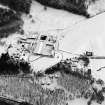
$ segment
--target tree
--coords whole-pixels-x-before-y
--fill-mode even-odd
[[[17,12],[23,12],[28,14],[29,13],[32,1],[30,0],[0,0],[0,3],[4,5],[9,7],[11,9],[15,10]]]

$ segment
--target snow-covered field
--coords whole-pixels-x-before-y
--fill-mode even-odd
[[[105,47],[104,49],[105,43],[105,13],[100,14],[92,18],[88,19],[85,18],[85,17],[73,14],[62,10],[58,10],[54,9],[48,7],[47,10],[44,10],[44,6],[43,6],[36,2],[33,2],[31,8],[30,16],[31,14],[32,16],[32,18],[23,14],[22,19],[24,20],[24,24],[23,29],[25,30],[25,34],[29,33],[30,32],[36,32],[53,33],[57,35],[59,40],[59,49],[62,50],[66,51],[71,53],[72,54],[64,53],[62,51],[63,56],[67,58],[68,56],[69,58],[77,54],[81,54],[86,51],[90,51],[94,52],[94,55],[99,56],[105,56]],[[34,62],[31,62],[32,68],[35,70],[41,70],[45,69],[50,66],[55,64],[61,60],[62,58],[62,57],[61,53],[58,53],[55,58],[49,58],[45,57],[41,58]],[[105,72],[104,68],[102,71],[95,71],[101,67],[105,66],[105,60],[91,60],[90,63],[90,67],[92,68],[93,72],[92,72],[94,76],[103,79],[105,82],[105,76],[104,78]],[[5,46],[5,48],[2,46],[0,46],[0,53],[2,53],[6,52],[6,47],[8,46],[8,43],[15,43],[15,40],[14,35],[6,39],[1,39],[7,43],[7,46]],[[70,101],[69,105],[85,105],[85,102],[80,100],[81,101],[77,100],[79,101],[75,101],[76,103],[73,102],[72,104]],[[31,60],[32,60],[36,59],[35,55],[34,57],[33,55]],[[15,33],[15,37],[17,37],[20,35],[16,34]],[[93,104],[96,105],[96,104],[97,103]]]
[[[60,49],[62,49],[69,52],[76,54],[83,54],[83,52],[88,51],[94,52],[94,55],[97,56],[105,56],[105,47],[104,49],[105,43],[105,13],[103,13],[101,14],[96,16],[92,18],[85,20],[78,24],[71,30],[66,31],[65,35],[67,35],[62,41],[62,43],[60,45]],[[104,67],[105,65],[105,59],[101,59],[95,60],[97,59],[93,60],[94,59],[90,60],[90,64],[91,68],[93,71],[93,75],[98,78],[100,78],[104,80],[105,80],[105,76],[104,78],[105,73],[105,69],[102,69],[102,71],[95,71],[97,70],[101,67]]]
[[[71,30],[67,29],[69,30],[66,30],[65,34],[66,36],[62,42],[61,49],[75,53],[79,53],[87,50],[89,51],[93,51],[95,55],[99,56],[98,55],[104,56],[105,54],[104,44],[105,40],[105,35],[104,37],[105,31],[105,13],[103,13],[94,17],[83,21],[74,26],[75,27]]]
[[[62,10],[58,10],[50,8],[46,8],[48,9],[45,11],[43,6],[35,2],[34,2],[31,9],[31,13],[35,22],[35,24],[30,23],[25,17],[22,17],[26,19],[25,22],[24,29],[27,31],[44,31],[45,33],[49,32],[57,34],[58,38],[62,40],[59,41],[59,49],[62,50],[70,52],[71,54],[63,53],[63,58],[67,57],[66,58],[74,56],[76,54],[81,54],[86,51],[93,51],[95,55],[100,56],[105,56],[105,51],[104,47],[105,43],[105,35],[104,37],[105,31],[105,13],[100,14],[95,17],[88,19],[87,19],[84,17],[76,15],[73,14]],[[105,82],[105,76],[104,78],[105,73],[104,69],[101,71],[96,71],[96,70],[105,65],[105,60],[91,60],[90,62],[90,66],[93,71],[92,70],[92,75],[96,78],[100,78],[104,80]],[[34,64],[34,68],[38,70],[47,68],[48,67],[52,65],[53,65],[61,60],[61,56],[59,53],[58,56],[60,56],[59,59],[55,58],[44,58],[40,59],[37,61],[32,63],[33,66]],[[76,100],[72,102],[69,102],[69,105],[85,105],[87,104],[86,100],[82,99],[78,100]],[[96,105],[96,103],[91,104],[94,105]],[[104,105],[104,103],[102,104]],[[39,64],[41,65],[38,65]]]
[[[44,6],[34,1],[33,2],[31,8],[30,15],[32,15],[32,18],[24,14],[23,14],[22,18],[24,21],[23,30],[24,28],[25,34],[27,34],[31,32],[36,32],[53,33],[57,35],[59,40],[59,49],[62,50],[72,53],[70,55],[65,53],[63,53],[63,58],[67,57],[76,55],[74,54],[81,54],[86,51],[90,51],[94,52],[94,55],[99,56],[105,56],[105,51],[104,47],[105,43],[105,35],[104,37],[105,31],[105,13],[100,14],[92,18],[88,19],[85,18],[85,17],[73,14],[69,12],[62,10],[58,10],[47,7],[47,10],[44,10]],[[55,58],[41,58],[36,61],[31,63],[33,68],[35,67],[35,71],[37,69],[44,69],[58,62],[62,59],[62,54],[60,53],[59,52]],[[16,40],[18,39],[14,37],[19,37],[18,33],[17,36],[15,33],[15,36],[13,35],[6,39],[4,39],[8,47],[9,42],[10,43],[15,43],[15,38]],[[99,68],[101,65],[101,67],[104,66],[104,60],[99,60],[98,67],[92,65],[98,65],[94,63],[97,61],[95,59],[92,63],[91,67],[95,70]],[[0,50],[1,53],[6,51],[6,48],[1,47],[2,50]],[[32,60],[36,59],[38,57],[33,57],[32,55]],[[41,63],[40,64],[40,65],[37,64]],[[72,55],[73,53],[74,55]],[[47,62],[48,61],[50,62]]]
[[[36,2],[33,2],[32,5],[30,15],[32,15],[32,19],[31,20],[28,16],[24,15],[22,17],[25,23],[24,24],[23,28],[25,31],[25,33],[34,32],[38,32],[36,31],[42,32],[46,34],[47,33],[56,34],[58,37],[58,39],[62,39],[63,36],[67,34],[64,32],[68,29],[71,29],[76,24],[81,21],[86,19],[86,18],[81,16],[70,13],[62,10],[58,10],[54,9],[48,7],[47,10],[44,10],[44,6],[43,6],[40,4]],[[51,66],[52,65],[53,65],[60,61],[62,58],[60,53],[58,53],[55,58],[43,58],[39,59],[35,62],[33,62],[31,63],[35,69],[40,70],[41,68],[41,70]],[[38,65],[40,62],[40,66]],[[34,22],[31,21],[34,20]],[[62,34],[63,32],[64,34],[64,35]],[[64,55],[66,56],[65,53]]]
[[[23,28],[25,29],[26,33],[32,31],[44,31],[44,33],[51,32],[51,33],[55,33],[58,37],[60,39],[61,37],[61,40],[59,42],[59,49],[62,50],[67,51],[73,54],[81,54],[86,51],[90,51],[94,52],[94,55],[99,56],[105,56],[105,51],[104,47],[105,43],[105,35],[104,37],[105,31],[105,13],[100,14],[92,18],[88,19],[87,19],[84,17],[76,15],[73,14],[62,10],[58,10],[54,9],[48,7],[47,10],[44,10],[44,6],[43,6],[38,3],[34,2],[32,5],[30,14],[33,16],[33,20],[35,20],[35,23],[31,23],[31,20],[26,18],[26,16],[23,16],[25,23]],[[34,66],[37,65],[36,68],[43,69],[44,69],[56,63],[57,61],[57,59],[55,57],[54,59],[48,58],[41,58],[43,59],[39,59],[36,63],[35,61]],[[91,64],[90,64],[94,72],[95,71],[104,65],[105,60],[91,60]],[[73,55],[68,55],[65,53],[62,55],[65,57],[71,56]],[[40,67],[39,65],[38,67],[38,63],[41,63]],[[46,64],[47,61],[49,61],[50,62]],[[58,62],[59,62],[60,59],[58,59]],[[98,73],[99,75],[99,72],[95,72]],[[96,66],[97,65],[99,66]]]
[[[33,18],[31,20],[30,20],[27,16],[27,19],[26,16],[23,16],[23,18],[25,22],[23,29],[25,29],[25,31],[52,31],[50,30],[54,31],[55,30],[56,32],[56,29],[61,29],[61,30],[65,28],[73,26],[73,24],[74,24],[80,21],[85,19],[85,17],[84,17],[70,13],[62,10],[58,10],[47,7],[47,10],[44,10],[44,6],[43,6],[40,4],[36,2],[33,2],[32,5],[30,13],[31,14]],[[31,21],[33,19],[34,19],[35,23],[31,23]]]

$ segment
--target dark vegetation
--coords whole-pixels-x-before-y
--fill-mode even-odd
[[[17,32],[21,32],[20,31],[22,27],[23,21],[15,21],[10,24],[8,24],[2,27],[0,27],[0,38],[6,38],[12,34]]]
[[[105,93],[104,81],[100,79],[96,80],[94,77],[91,84],[92,86],[92,92],[89,93],[89,92],[83,97],[90,100],[88,101],[87,105],[92,105],[92,102],[95,102],[99,104],[103,104],[102,103],[105,99],[104,93]]]
[[[21,14],[24,13],[29,14],[32,1],[30,0],[0,0],[0,3],[1,5],[9,7],[11,9],[1,8],[0,9],[0,38],[7,37],[11,34],[17,32],[19,32],[21,30],[23,23],[22,19],[21,18]]]
[[[102,80],[94,80],[96,79],[92,80],[88,80],[84,78],[80,78],[76,77],[73,75],[67,74],[69,75],[65,74],[62,74],[62,77],[58,78],[58,83],[59,85],[64,87],[71,95],[72,92],[72,97],[81,98],[79,97],[84,97],[85,99],[89,99],[88,103],[86,104],[88,105],[92,105],[92,102],[95,102],[99,104],[103,104],[102,103],[105,99],[104,92],[105,94],[105,87],[101,87],[105,85],[104,84]]]
[[[28,14],[30,11],[31,2],[33,1],[30,0],[0,0],[0,3],[3,5],[7,6],[11,9],[15,10],[17,12],[22,12]]]
[[[18,105],[33,105],[31,104],[26,102],[22,102]]]
[[[51,67],[45,70],[45,74],[52,74],[58,72],[58,71],[66,74],[71,74],[75,76],[80,78],[84,78],[91,79],[91,69],[90,69],[86,72],[79,70],[76,66],[75,70],[73,70],[72,65],[72,61],[69,59],[62,61]],[[80,59],[84,61],[85,66],[86,66],[90,63],[89,62],[88,58],[82,57],[83,58],[79,58],[80,61]]]
[[[89,102],[88,100],[88,105],[91,105],[93,101],[95,101],[99,104],[103,104],[102,103],[105,99],[104,95],[103,94],[103,90],[99,90],[98,92],[97,88],[93,88],[93,92],[91,96]]]
[[[71,70],[72,72],[71,61],[69,58],[70,63],[69,61],[68,63],[68,59],[66,60],[64,60],[58,63],[51,67],[47,69],[46,68],[45,74],[52,74],[59,71],[62,72],[67,73],[65,74],[70,73]]]
[[[27,74],[31,72],[30,70],[30,66],[28,62],[26,62],[23,60],[16,60],[10,56],[9,55],[7,52],[6,54],[2,54],[1,58],[0,59],[0,75],[16,75],[22,73],[23,74]]]
[[[45,70],[45,74],[50,75],[48,74],[53,74],[53,73],[63,70],[59,68],[60,63],[59,63],[55,65],[50,68],[49,68]]]
[[[12,21],[19,20],[20,19],[18,15],[16,13],[9,9],[6,9],[0,8],[0,27],[6,25],[4,24],[8,24],[12,22]]]
[[[91,87],[90,80],[88,80],[84,78],[80,78],[70,74],[64,74],[64,72],[60,78],[59,77],[57,81],[58,85],[59,85],[65,88],[68,92],[69,93],[71,93],[69,94],[73,96],[71,97],[77,98],[84,97]]]
[[[6,37],[10,34],[14,33],[20,30],[20,29],[23,24],[23,23],[20,17],[20,14],[14,12],[14,11],[10,9],[6,9],[0,8],[0,38]]]
[[[34,81],[30,76],[29,78],[17,76],[0,76],[0,82],[3,82],[0,85],[1,89],[5,90],[2,92],[1,90],[0,93],[1,94],[4,96],[10,96],[14,97],[14,101],[16,98],[16,100],[20,99],[22,100],[26,100],[26,102],[27,102],[34,105],[61,105],[57,103],[61,102],[60,101],[68,99],[64,97],[66,96],[66,95],[63,89],[57,89],[51,90],[47,88],[43,88],[38,82],[37,84],[35,79]],[[31,80],[29,79],[32,79],[33,83],[29,81]],[[23,104],[19,104],[22,105],[27,105],[25,104],[21,103]]]
[[[17,101],[4,98],[1,97],[0,100],[0,105],[33,105],[31,104],[30,104],[26,102],[17,102]]]
[[[55,7],[53,8],[68,10],[68,11],[82,15],[86,15],[84,16],[89,17],[89,15],[86,10],[87,9],[87,5],[86,7],[85,2],[87,2],[87,0],[35,0],[46,6]]]
[[[37,77],[35,78],[39,77],[37,78],[44,77],[44,73],[39,71],[36,73],[34,72],[35,77]]]
[[[81,55],[78,59],[78,60],[82,60],[84,62],[84,66],[88,66],[88,65],[90,62],[88,57],[87,56],[83,56]]]
[[[14,104],[10,104],[0,100],[0,105],[12,105]]]
[[[91,102],[96,102],[100,104],[105,100],[105,98],[103,94],[105,93],[105,88],[101,86],[104,86],[104,81],[100,79],[98,80],[94,79],[91,74],[91,69],[87,70],[89,71],[85,73],[80,72],[80,71],[77,67],[77,70],[75,71],[72,70],[72,60],[71,62],[67,62],[69,61],[67,60],[64,61],[59,63],[50,68],[45,71],[45,74],[52,74],[58,72],[58,71],[61,72],[62,76],[59,78],[58,79],[58,83],[59,85],[64,87],[65,89],[71,93],[73,94],[69,97],[73,97],[71,99],[74,97],[83,97],[90,100],[88,101],[87,105],[91,105],[93,103]],[[77,59],[80,60],[84,61],[85,66],[86,66],[90,63],[88,58],[84,56],[81,56]],[[102,87],[102,89],[100,90],[97,89],[99,88]],[[98,87],[93,87],[96,86]]]

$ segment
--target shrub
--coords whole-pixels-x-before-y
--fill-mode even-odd
[[[18,105],[33,105],[26,102],[22,102]]]
[[[1,74],[11,75],[15,75],[21,73],[21,72],[27,74],[31,72],[30,69],[30,65],[26,62],[23,60],[15,60],[14,58],[10,57],[8,53],[4,54],[3,53],[0,59],[0,74],[3,75]]]
[[[15,20],[19,20],[19,16],[11,10],[10,9],[6,9],[0,8],[0,27],[5,25],[6,24],[10,23]]]
[[[28,14],[30,10],[31,2],[31,0],[0,0],[0,4],[1,3],[6,6],[7,6],[12,9],[16,11],[17,12],[23,12]]]
[[[21,27],[23,24],[23,22],[20,17],[20,14],[16,13],[12,10],[10,9],[6,9],[0,8],[0,38],[7,37],[13,33],[18,32],[21,28]]]
[[[50,6],[58,9],[62,9],[67,10],[71,12],[84,15],[88,17],[88,15],[86,11],[86,7],[87,8],[85,4],[85,2],[88,0],[35,0],[47,6]]]

